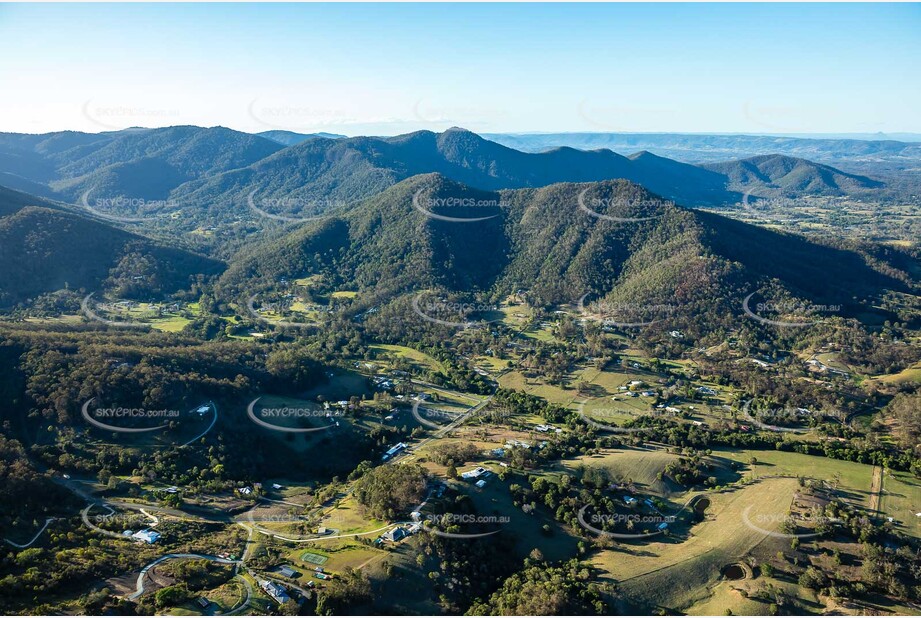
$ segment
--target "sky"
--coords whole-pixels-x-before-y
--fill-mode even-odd
[[[653,132],[834,133],[921,132],[921,4],[37,4],[0,4],[0,131],[39,133],[66,129],[96,132],[136,126],[219,125],[250,132],[278,129],[358,135],[392,135],[422,129],[441,130],[455,125],[479,132]]]

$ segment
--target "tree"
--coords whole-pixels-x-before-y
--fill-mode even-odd
[[[183,603],[189,599],[189,592],[184,583],[163,588],[157,591],[155,595],[155,603],[158,608],[162,609],[168,607],[172,607]]]
[[[352,613],[349,609],[358,605],[369,602],[372,598],[370,581],[363,572],[355,570],[347,566],[344,571],[336,578],[328,582],[326,590],[318,597],[316,612],[319,615],[340,615]]]
[[[371,516],[378,519],[389,520],[395,519],[399,514],[405,514],[419,502],[425,494],[425,470],[417,464],[400,465],[382,466],[374,468],[362,476],[355,484],[355,496],[359,503],[366,508]]]

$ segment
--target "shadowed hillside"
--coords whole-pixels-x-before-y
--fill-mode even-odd
[[[151,240],[64,210],[37,198],[0,188],[0,261],[4,266],[0,271],[0,306],[9,306],[40,294],[65,288],[95,291],[109,278],[136,278],[138,288],[153,294],[163,294],[187,287],[194,276],[218,274],[224,266],[220,262],[181,250],[163,246]]]

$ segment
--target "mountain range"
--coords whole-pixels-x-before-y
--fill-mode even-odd
[[[868,245],[841,246],[766,230],[687,207],[739,200],[743,191],[795,195],[860,191],[879,187],[879,182],[805,160],[776,155],[695,166],[642,151],[626,157],[609,150],[581,151],[566,147],[531,154],[503,146],[462,129],[387,137],[307,137],[287,147],[277,141],[294,136],[256,136],[221,128],[174,127],[98,134],[0,135],[0,169],[23,185],[43,187],[45,198],[5,189],[0,192],[0,255],[7,270],[0,278],[0,301],[7,306],[66,286],[90,291],[112,285],[137,296],[155,296],[188,286],[194,278],[220,275],[216,289],[229,301],[282,280],[319,274],[330,288],[362,291],[355,307],[381,305],[421,290],[500,295],[526,288],[542,304],[568,303],[583,296],[642,306],[674,302],[699,313],[720,305],[729,313],[744,290],[778,285],[783,294],[849,306],[887,290],[912,291],[917,264],[897,249]],[[254,202],[277,212],[320,217],[290,231],[280,225],[269,235],[242,234],[223,262],[185,251],[170,241],[170,224],[213,225],[255,216],[250,209]],[[55,198],[87,194],[139,195],[181,205],[181,216],[156,219],[138,228],[157,235],[157,240],[121,229],[121,225]]]
[[[317,133],[305,134],[282,130],[273,130],[258,133],[255,135],[269,139],[285,146],[293,145],[310,139],[319,137],[330,139],[338,139],[348,137],[344,135],[321,132]]]
[[[423,131],[392,137],[346,137],[273,131],[252,135],[220,127],[173,127],[92,134],[69,132],[42,135],[0,134],[0,185],[75,204],[84,198],[129,197],[152,203],[151,209],[183,208],[185,231],[204,225],[226,223],[255,215],[248,206],[253,199],[271,204],[270,211],[278,215],[309,216],[364,199],[416,174],[438,173],[462,183],[485,190],[539,187],[561,182],[587,182],[619,178],[638,183],[658,195],[687,206],[737,203],[745,191],[764,191],[768,193],[834,195],[876,188],[880,182],[800,159],[771,155],[765,161],[743,160],[696,166],[642,151],[626,157],[607,149],[585,150],[563,147],[541,152],[522,152],[457,128],[438,133]],[[121,211],[113,214],[129,216],[148,213]]]
[[[714,162],[773,153],[819,161],[824,163],[885,162],[904,168],[916,167],[921,159],[921,144],[916,140],[901,141],[884,136],[877,139],[859,139],[844,137],[801,137],[773,135],[649,133],[583,132],[571,133],[483,134],[486,138],[519,150],[537,152],[565,146],[583,149],[607,148],[617,151],[629,152],[644,149],[669,157],[692,163]]]
[[[740,160],[703,164],[701,167],[723,175],[728,179],[728,186],[737,191],[749,191],[757,195],[766,195],[773,191],[779,192],[783,195],[826,195],[830,193],[845,194],[870,188],[882,187],[883,183],[866,177],[847,173],[829,166],[802,159],[774,154],[758,156]]]
[[[173,189],[190,180],[245,166],[264,158],[284,147],[272,140],[220,127],[208,128],[178,126],[161,129],[141,130],[136,129],[96,134],[65,132],[44,135],[0,134],[0,172],[5,186],[26,191],[34,190],[37,184],[45,188],[38,194],[76,201],[88,191],[107,197],[121,196],[151,200],[164,200]]]

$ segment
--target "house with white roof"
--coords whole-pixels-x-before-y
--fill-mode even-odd
[[[148,529],[144,529],[134,533],[131,537],[149,544],[154,544],[160,539],[161,535],[159,532]]]

